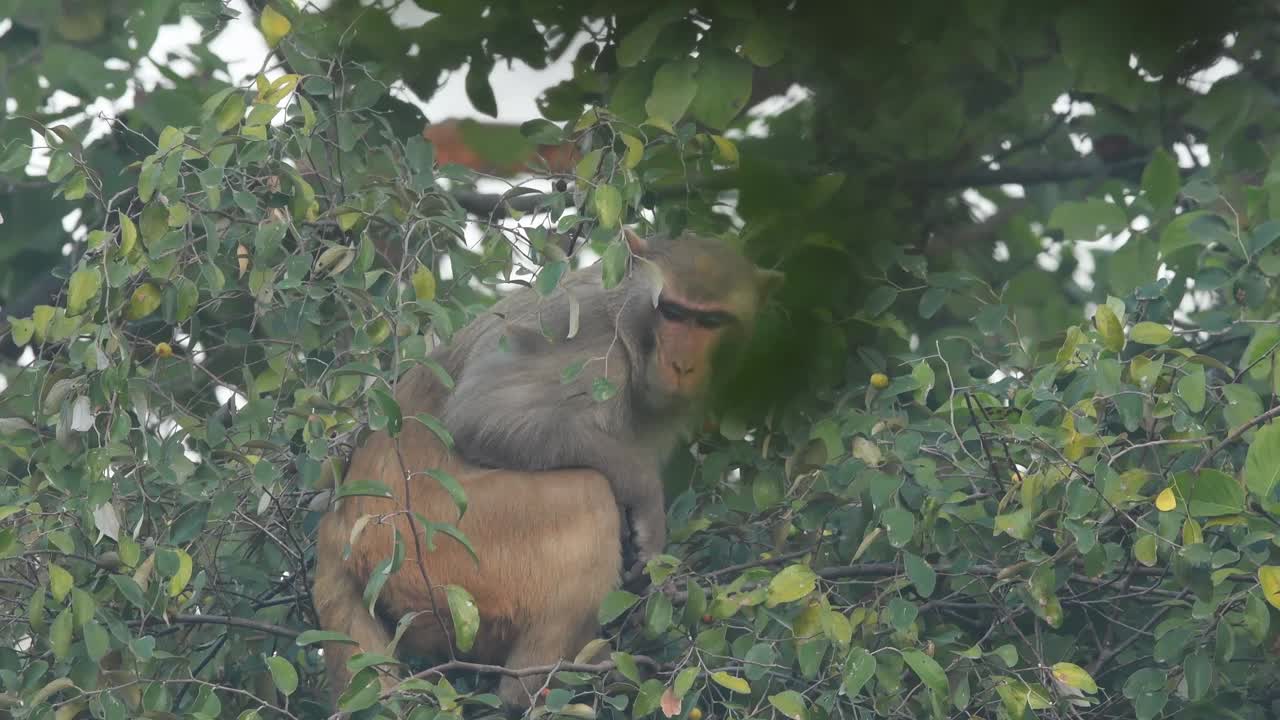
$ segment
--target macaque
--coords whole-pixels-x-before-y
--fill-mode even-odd
[[[458,334],[449,365],[462,367],[441,418],[453,436],[457,451],[471,463],[519,471],[586,467],[604,474],[627,520],[634,549],[642,562],[663,551],[666,539],[666,517],[660,469],[705,396],[714,374],[726,372],[751,334],[759,307],[781,278],[780,272],[757,268],[726,243],[689,233],[677,238],[645,238],[623,230],[635,262],[617,286],[604,289],[601,263],[569,274],[549,299],[528,288],[512,293]]]
[[[352,496],[343,499],[323,517],[318,530],[313,600],[323,629],[345,633],[358,644],[324,643],[324,653],[329,687],[335,708],[352,675],[346,663],[357,652],[389,655],[394,624],[407,613],[418,612],[396,647],[396,652],[447,659],[454,638],[444,586],[452,584],[465,588],[474,598],[480,615],[479,632],[467,659],[516,669],[573,660],[598,631],[597,611],[606,594],[617,585],[621,567],[621,522],[607,480],[590,469],[525,472],[472,467],[453,455],[422,425],[409,421],[395,440],[384,432],[374,433],[353,455],[345,477],[355,480],[380,480],[395,497]],[[399,381],[398,392],[417,411],[438,411],[446,391],[431,373],[410,371]],[[392,554],[393,526],[398,530],[406,552],[401,568],[387,578],[371,615],[362,594],[377,565]],[[510,708],[527,707],[548,678],[544,674],[521,677],[505,677],[499,682],[498,695]],[[474,547],[479,563],[457,541],[437,532],[431,550],[411,513],[419,513],[432,522],[456,524]],[[452,499],[436,480],[426,475],[428,469],[440,469],[455,477],[467,495],[468,509],[460,521]],[[395,685],[394,674],[383,674],[380,684],[384,691]],[[351,531],[367,517],[354,541]]]
[[[572,659],[598,631],[598,606],[620,580],[626,510],[642,557],[661,551],[665,542],[665,513],[659,466],[709,385],[712,360],[731,360],[751,331],[759,305],[781,274],[758,269],[720,241],[695,236],[643,239],[628,231],[625,238],[636,260],[618,286],[605,290],[599,265],[569,273],[549,299],[531,290],[519,290],[473,321],[433,356],[456,382],[450,392],[426,366],[414,366],[398,380],[394,394],[404,417],[425,413],[441,416],[456,440],[453,452],[419,422],[406,422],[396,439],[379,430],[352,454],[345,479],[382,482],[394,497],[351,496],[341,499],[319,524],[313,598],[323,629],[347,633],[357,644],[326,643],[323,649],[334,703],[350,681],[347,661],[357,652],[388,654],[394,624],[408,612],[418,612],[395,649],[445,657],[454,642],[444,586],[457,584],[472,594],[480,614],[480,631],[467,658],[518,669]],[[379,563],[392,555],[394,525],[406,550],[401,568],[387,578],[371,614],[363,599],[364,588]],[[509,706],[526,707],[546,676],[503,677],[498,694]],[[479,563],[456,540],[436,532],[429,546],[413,512],[437,523],[455,523],[471,542]],[[469,504],[461,520],[450,496],[428,472],[440,469],[458,479]]]

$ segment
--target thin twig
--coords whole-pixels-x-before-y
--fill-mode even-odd
[[[1222,442],[1205,453],[1193,468],[1192,472],[1199,472],[1209,460],[1224,448],[1236,440],[1246,432],[1256,426],[1266,422],[1280,415],[1280,404],[1231,431]]]
[[[167,617],[168,623],[193,624],[214,624],[256,630],[283,637],[292,638],[297,638],[301,633],[297,631],[261,621],[222,615],[186,614],[180,614]],[[144,622],[140,620],[128,623],[132,626],[140,625]]]

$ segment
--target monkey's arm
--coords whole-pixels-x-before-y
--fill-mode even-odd
[[[529,471],[574,468],[592,468],[607,477],[619,508],[627,514],[639,556],[645,560],[664,550],[666,538],[666,517],[657,451],[628,442],[601,422],[600,407],[588,398],[583,402],[565,402],[538,392],[560,384],[481,383],[465,374],[446,405],[443,421],[454,438],[456,450],[470,462],[494,468]]]
[[[659,466],[651,454],[639,452],[609,436],[587,433],[584,441],[591,444],[581,448],[580,464],[598,471],[608,480],[618,506],[624,512],[639,559],[646,561],[664,550],[667,538],[664,493]]]

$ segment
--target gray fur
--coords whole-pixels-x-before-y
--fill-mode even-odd
[[[445,405],[442,418],[462,456],[477,465],[526,471],[587,466],[602,473],[609,481],[618,504],[627,515],[642,560],[662,551],[666,540],[666,520],[660,469],[695,410],[683,399],[673,399],[647,382],[656,316],[652,275],[633,268],[617,287],[604,289],[600,264],[569,273],[552,296],[545,299],[530,288],[509,295],[461,331],[447,350],[444,364],[457,382]],[[617,389],[615,396],[600,402],[593,397],[593,383],[603,376]],[[570,293],[578,300],[578,333],[568,340]],[[561,381],[566,368],[581,360],[587,360],[578,376],[568,383]],[[498,344],[503,334],[509,336],[506,350]]]

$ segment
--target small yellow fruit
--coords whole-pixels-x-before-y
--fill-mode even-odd
[[[695,707],[689,710],[688,716],[689,720],[702,720],[703,714],[702,709]]]
[[[173,350],[169,343],[163,342],[155,344],[154,353],[158,358],[169,358],[173,356]]]
[[[890,383],[890,379],[885,373],[873,373],[870,379],[870,383],[872,387],[878,390],[882,390],[888,387]]]

